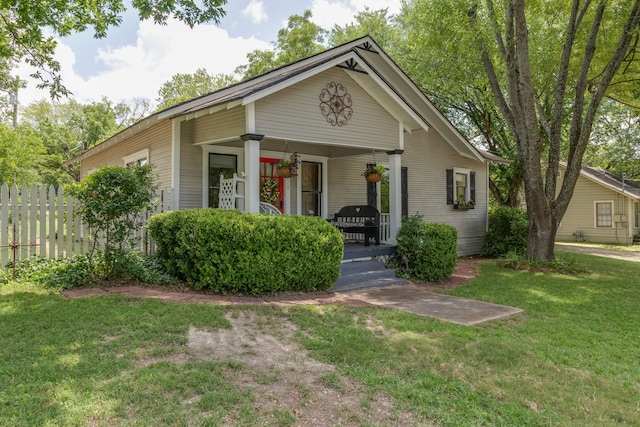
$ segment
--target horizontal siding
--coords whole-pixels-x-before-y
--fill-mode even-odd
[[[279,138],[342,144],[351,144],[367,147],[385,149],[393,149],[398,147],[398,122],[391,116],[353,80],[349,76],[344,70],[333,68],[282,90],[256,102],[256,133]],[[319,95],[329,82],[342,83],[352,97],[353,116],[345,126],[332,126],[321,113]]]
[[[171,188],[171,151],[172,129],[171,120],[165,120],[150,128],[137,134],[94,155],[82,160],[81,165],[81,176],[86,176],[89,171],[104,165],[120,166],[124,166],[123,158],[134,153],[145,149],[149,149],[149,163],[154,166],[154,172],[157,176],[157,182],[161,190]]]
[[[586,242],[614,243],[629,244],[629,236],[633,235],[634,217],[628,213],[633,211],[628,198],[588,179],[581,177],[577,181],[572,199],[558,229],[556,240],[563,241],[571,241],[577,239],[572,233],[581,232]],[[613,201],[613,214],[627,214],[627,223],[631,230],[624,227],[622,223],[614,223],[615,227],[595,227],[595,201]],[[557,188],[561,187],[564,173],[560,174]]]
[[[372,157],[370,154],[365,156],[356,156],[345,158],[328,159],[328,185],[329,187],[328,216],[333,217],[342,207],[350,205],[363,205],[367,203],[367,186],[365,178],[361,175],[367,164],[372,162]],[[387,162],[387,156],[379,155],[379,161]]]
[[[402,156],[402,165],[408,167],[409,209],[409,215],[421,215],[426,222],[435,223],[444,223],[454,226],[458,233],[458,256],[472,255],[481,252],[483,238],[486,230],[487,218],[487,164],[459,156],[455,150],[440,137],[432,128],[428,133],[422,130],[405,135],[405,150]],[[446,169],[455,168],[470,169],[476,173],[475,185],[476,189],[476,205],[474,210],[454,210],[452,205],[447,205],[446,194]]]
[[[193,143],[199,143],[221,140],[227,138],[238,137],[246,133],[245,112],[243,107],[239,106],[229,110],[224,110],[208,115],[193,119]]]
[[[202,207],[202,178],[203,180],[202,159],[203,151],[201,147],[193,145],[194,124],[190,122],[183,122],[181,132],[180,177],[180,207],[184,209],[189,208],[198,208]]]

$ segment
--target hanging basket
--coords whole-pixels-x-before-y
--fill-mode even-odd
[[[277,171],[278,176],[285,178],[287,178],[291,177],[292,174],[291,167],[279,167],[278,166]]]
[[[372,173],[365,175],[366,182],[370,182],[373,183],[378,182],[382,180],[382,175],[378,173]]]

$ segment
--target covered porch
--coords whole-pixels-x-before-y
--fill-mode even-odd
[[[314,216],[330,219],[343,207],[349,205],[372,205],[380,211],[380,239],[382,243],[393,242],[400,225],[403,208],[401,195],[402,189],[401,182],[402,178],[400,162],[402,150],[385,150],[273,139],[250,133],[236,140],[217,144],[201,144],[202,154],[202,206],[232,208],[255,213],[265,211],[265,205],[269,204],[283,214]],[[386,170],[381,181],[376,183],[367,182],[362,174],[366,167],[371,164],[383,165]],[[291,162],[291,176],[284,176],[278,173],[278,163],[281,159]],[[364,236],[354,233],[345,233],[346,242],[362,242]],[[224,180],[232,179],[235,173],[237,182],[231,191],[220,186]],[[233,192],[233,202],[220,207],[220,197],[229,197],[229,191]],[[397,219],[394,228],[394,212]]]

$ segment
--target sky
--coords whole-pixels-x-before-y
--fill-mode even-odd
[[[389,15],[399,13],[402,0],[229,0],[224,7],[226,13],[219,25],[202,24],[191,29],[180,21],[169,21],[167,26],[156,25],[150,20],[139,22],[137,10],[130,8],[123,16],[123,21],[120,26],[109,31],[106,38],[95,40],[90,30],[58,40],[56,59],[60,62],[63,83],[73,94],[73,98],[83,103],[100,100],[104,96],[115,102],[132,103],[135,98],[146,98],[156,103],[158,89],[176,73],[193,73],[199,68],[205,68],[210,74],[230,73],[239,65],[246,63],[246,54],[256,49],[272,49],[278,30],[286,26],[289,16],[311,10],[314,22],[327,29],[352,22],[354,15],[368,7],[371,11],[388,7]],[[27,76],[33,71],[23,64],[17,71],[19,76],[28,82],[28,87],[20,91],[19,100],[21,107],[48,96],[48,91],[35,89],[37,82]]]

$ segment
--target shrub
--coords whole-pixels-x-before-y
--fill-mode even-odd
[[[424,223],[421,217],[417,215],[403,220],[403,224],[397,235],[397,250],[390,263],[396,270],[398,276],[408,278],[425,280],[435,282],[441,282],[454,272],[457,259],[457,230],[452,226],[441,224]]]
[[[257,295],[285,291],[305,291],[329,289],[339,277],[343,248],[342,234],[322,218],[280,215],[260,215],[215,209],[196,209],[169,212],[153,216],[148,223],[149,233],[157,244],[156,254],[170,273],[175,274],[198,289],[208,289],[218,293],[250,294]]]
[[[102,274],[105,267],[105,261],[102,253],[97,253],[90,261],[86,255],[78,255],[71,258],[56,260],[45,258],[33,258],[21,261],[16,264],[16,281],[31,282],[46,289],[54,291],[66,290],[90,284],[95,283],[94,272],[98,275]],[[112,261],[118,266],[116,279],[126,279],[156,285],[174,285],[179,283],[178,279],[166,273],[164,269],[154,257],[144,257],[134,252],[129,252],[121,256],[114,255]],[[12,273],[12,264],[4,272],[6,279],[0,279],[0,283],[9,281]]]
[[[74,184],[68,187],[69,192],[77,199],[78,205],[75,209],[89,229],[90,235],[94,245],[88,258],[91,262],[99,236],[104,236],[105,241],[104,252],[105,267],[104,272],[106,279],[111,279],[119,274],[117,262],[127,250],[132,248],[134,243],[133,236],[138,225],[137,216],[141,213],[151,208],[156,188],[153,179],[152,169],[149,165],[128,167],[108,166],[102,167],[84,178],[82,182]]]
[[[528,221],[526,211],[523,209],[504,206],[499,206],[491,209],[489,213],[489,228],[484,238],[482,255],[498,257],[509,254],[522,255],[526,252],[528,233]]]
[[[44,258],[33,258],[22,261],[16,264],[16,279],[20,281],[32,282],[44,288],[54,291],[58,291],[70,289],[91,283],[93,282],[93,276],[90,271],[88,259],[85,255],[78,255],[73,257],[59,260]],[[7,268],[11,269],[12,265]]]

